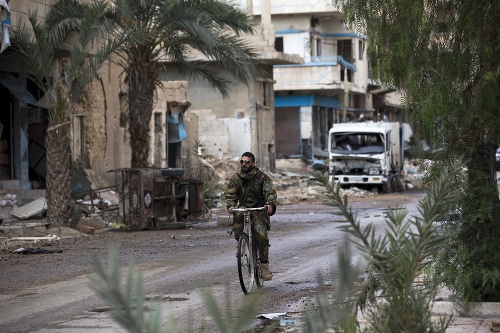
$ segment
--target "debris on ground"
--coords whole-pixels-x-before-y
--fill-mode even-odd
[[[262,313],[264,314],[260,314],[256,317],[261,318],[263,318],[271,320],[274,319],[285,316],[287,314],[285,313]]]
[[[288,205],[308,201],[319,201],[319,196],[321,188],[314,183],[314,177],[312,172],[315,171],[312,165],[308,165],[301,159],[282,159],[276,161],[276,171],[272,173],[267,172],[272,179],[278,192],[278,205]],[[203,159],[203,164],[213,172],[215,177],[224,188],[231,175],[238,171],[239,167],[239,158],[228,159],[221,159],[209,156]],[[422,176],[419,172],[419,160],[405,160],[401,179],[405,189],[412,189],[420,187]],[[341,196],[346,195],[351,198],[363,198],[375,196],[379,193],[375,190],[358,188],[354,186],[341,190]]]
[[[500,332],[500,322],[490,322],[488,325],[489,330],[495,332]]]
[[[20,207],[15,206],[11,213],[11,216],[21,219],[26,219],[35,215],[43,213],[47,208],[47,203],[46,198],[39,198],[27,204]]]
[[[36,237],[14,237],[10,239],[14,240],[33,241],[39,241],[46,240],[51,241],[56,240],[60,240],[60,237],[59,237],[55,235],[46,235],[48,236]]]
[[[27,255],[32,254],[44,254],[61,253],[64,251],[60,250],[49,250],[36,247],[38,248],[19,248],[11,252],[15,253]]]

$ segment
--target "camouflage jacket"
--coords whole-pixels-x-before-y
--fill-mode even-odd
[[[271,203],[276,204],[277,194],[272,181],[269,176],[262,171],[257,168],[259,167],[254,167],[251,171],[247,173],[239,171],[230,177],[229,183],[225,192],[226,207],[237,207],[242,204],[239,202],[243,195],[246,188],[254,176],[255,178],[252,186],[249,190],[244,205],[246,207],[259,207]]]

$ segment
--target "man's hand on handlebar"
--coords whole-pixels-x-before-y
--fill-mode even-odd
[[[270,215],[272,215],[273,210],[273,206],[271,205],[265,205],[267,214]]]
[[[229,214],[233,214],[233,208],[235,207],[228,207],[227,210]]]

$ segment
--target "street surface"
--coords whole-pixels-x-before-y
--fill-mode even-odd
[[[63,251],[62,253],[27,255],[0,251],[0,332],[76,333],[81,332],[123,332],[116,323],[109,319],[104,302],[96,296],[89,286],[92,275],[91,255],[95,255],[106,263],[109,245],[114,244],[119,245],[121,262],[124,268],[131,259],[143,275],[145,293],[148,297],[148,306],[161,305],[163,326],[172,325],[180,332],[215,332],[215,327],[206,310],[200,294],[200,288],[210,288],[225,313],[226,295],[230,295],[232,315],[236,316],[245,297],[239,286],[235,254],[236,242],[228,233],[230,227],[218,226],[214,221],[194,224],[184,230],[163,230],[132,232],[124,231],[103,231],[91,236],[74,239],[64,239],[46,249]],[[272,220],[270,258],[270,267],[274,277],[259,290],[259,313],[293,312],[298,311],[304,298],[313,296],[317,289],[317,273],[322,274],[327,281],[335,280],[337,253],[344,236],[334,221],[333,208],[316,202],[306,202],[294,205],[280,206]],[[407,191],[402,193],[371,196],[364,199],[353,199],[351,206],[363,223],[374,223],[380,233],[384,226],[384,212],[387,207],[406,207],[410,216],[417,213],[416,207],[423,194],[417,191]],[[223,209],[214,214],[228,214]],[[256,326],[262,323],[256,318]]]

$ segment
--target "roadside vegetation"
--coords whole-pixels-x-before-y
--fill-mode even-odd
[[[445,160],[462,158],[465,178],[461,183],[462,194],[453,205],[456,212],[442,226],[447,238],[446,250],[438,253],[436,270],[441,273],[448,288],[464,301],[500,301],[500,212],[495,163],[495,151],[500,143],[500,56],[500,2],[496,0],[477,1],[473,0],[456,1],[370,0],[340,0],[336,3],[341,6],[347,26],[368,37],[368,55],[371,61],[375,78],[387,86],[401,90],[404,94],[404,107],[412,115],[418,129],[417,141],[426,140],[432,148],[424,157],[435,161],[438,168]]]

